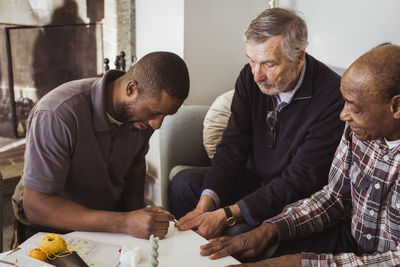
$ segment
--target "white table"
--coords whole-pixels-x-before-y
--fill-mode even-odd
[[[206,244],[208,241],[192,231],[187,231],[183,232],[179,231],[176,228],[170,231],[165,239],[159,241],[158,257],[159,263],[159,267],[168,267],[172,266],[176,267],[183,266],[187,267],[188,266],[195,267],[214,266],[218,267],[240,263],[232,257],[227,257],[216,260],[211,260],[200,255],[200,245]],[[134,238],[125,234],[93,232],[77,232],[79,231],[68,234],[68,236],[85,239],[121,246],[128,246],[132,247],[137,246],[141,247],[143,256],[142,260],[139,264],[140,267],[150,266],[148,258],[150,246],[149,240]],[[0,260],[4,257],[7,252],[0,254]]]

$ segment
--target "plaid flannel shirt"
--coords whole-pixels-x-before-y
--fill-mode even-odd
[[[280,242],[287,240],[309,235],[322,230],[337,223],[346,217],[351,217],[352,227],[351,231],[354,238],[366,253],[360,256],[351,253],[329,254],[302,253],[302,266],[363,266],[367,265],[382,266],[400,266],[400,150],[400,146],[389,149],[384,140],[362,141],[356,139],[347,125],[331,166],[329,177],[329,183],[320,191],[307,198],[287,206],[282,213],[266,221],[275,224]]]

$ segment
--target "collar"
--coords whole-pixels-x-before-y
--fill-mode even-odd
[[[285,107],[290,104],[293,99],[294,96],[299,89],[304,79],[306,67],[306,60],[305,60],[301,70],[300,75],[296,84],[296,85],[292,91],[281,93],[275,96],[274,96],[277,103],[277,110],[279,111]]]
[[[111,123],[111,124],[115,125],[119,127],[123,124],[122,122],[118,121],[111,116],[107,111],[106,114],[108,118]]]
[[[392,141],[388,141],[393,143],[389,145],[387,140],[385,138],[381,138],[379,139],[362,141],[356,138],[354,134],[348,124],[346,122],[343,135],[344,135],[346,144],[351,147],[351,144],[354,143],[359,142],[366,146],[366,147],[373,146],[377,147],[377,150],[379,150],[379,153],[388,155],[390,157],[395,157],[399,152],[400,154],[400,147],[399,145],[395,145],[394,142],[398,142],[400,141],[398,140]],[[355,141],[353,143],[353,137]],[[352,150],[351,148],[350,151]]]
[[[106,114],[107,113],[106,106],[106,84],[120,77],[126,73],[118,70],[109,70],[99,79],[94,82],[91,89],[91,96],[93,112],[93,122],[95,131],[112,131],[112,126]]]
[[[303,76],[303,81],[300,86],[298,90],[292,100],[292,101],[299,100],[308,99],[312,97],[312,78],[314,74],[313,73],[313,63],[312,65],[313,58],[309,55],[306,52],[305,65],[307,64],[307,66],[305,69],[304,78]]]
[[[400,139],[392,141],[390,141],[385,138],[386,139],[384,139],[386,143],[389,148],[390,149],[391,149],[398,146],[399,144],[400,146]]]

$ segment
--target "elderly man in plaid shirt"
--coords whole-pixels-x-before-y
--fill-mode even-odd
[[[271,259],[242,265],[243,266],[325,266],[400,266],[400,45],[384,44],[371,50],[356,60],[345,73],[341,82],[341,92],[345,101],[345,105],[340,115],[341,119],[346,122],[345,130],[331,166],[328,185],[310,197],[287,206],[281,214],[264,222],[261,226],[249,232],[233,237],[223,237],[212,240],[201,248],[201,254],[209,256],[213,259],[233,254],[243,258],[253,257],[260,254],[265,256],[265,248],[276,245]],[[329,230],[335,227],[334,234],[329,235]],[[337,225],[342,225],[341,230],[337,232]]]

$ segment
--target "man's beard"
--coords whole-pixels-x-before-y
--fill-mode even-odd
[[[276,95],[283,92],[289,91],[288,88],[290,85],[296,82],[295,79],[296,79],[298,74],[296,68],[296,64],[294,63],[292,64],[291,64],[288,70],[286,75],[282,77],[281,81],[278,82],[278,84],[266,81],[266,80],[258,82],[257,84],[259,87],[262,93],[269,95]],[[295,88],[290,88],[293,89]]]
[[[121,127],[123,127],[127,128],[131,130],[137,131],[139,130],[134,127],[133,128],[133,123],[137,121],[130,120],[129,116],[128,115],[128,110],[130,110],[133,103],[125,102],[124,102],[120,104],[117,111],[117,119],[118,117],[121,122]]]
[[[132,105],[132,103],[126,102],[122,102],[118,107],[116,114],[118,119],[124,124],[128,122],[129,122],[128,110],[130,110],[130,108]]]

